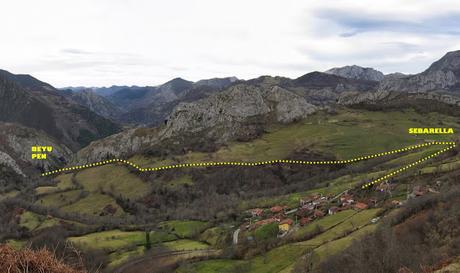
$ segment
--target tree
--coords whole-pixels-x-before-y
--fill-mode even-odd
[[[146,250],[150,250],[152,246],[151,244],[150,233],[149,231],[146,231],[145,237],[146,235],[146,241],[145,248]]]

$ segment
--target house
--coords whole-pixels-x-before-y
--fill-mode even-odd
[[[302,206],[302,209],[309,210],[314,210],[316,207],[317,206],[311,203],[307,204],[306,204]]]
[[[306,217],[312,214],[313,209],[308,209],[303,207],[299,209],[296,213],[297,216],[301,218],[304,217]]]
[[[350,205],[354,203],[353,196],[347,193],[343,194],[340,198],[340,202],[342,205],[343,206]]]
[[[315,210],[313,214],[314,217],[316,218],[320,218],[324,216],[324,212],[320,210]]]
[[[266,219],[255,222],[255,226],[258,226],[256,227],[272,223],[277,221],[277,219],[273,218],[268,218],[270,219]]]
[[[321,195],[317,194],[312,194],[314,195],[311,195],[307,197],[301,198],[300,201],[300,206],[302,207],[306,205],[308,205],[321,198]]]
[[[364,210],[368,208],[368,205],[364,203],[360,202],[357,202],[354,206],[355,209],[360,210]]]
[[[251,210],[251,213],[253,217],[258,217],[263,215],[264,210],[259,208],[255,208]]]
[[[312,201],[313,200],[309,197],[303,197],[305,198],[301,198],[300,201],[300,206],[302,207],[307,205],[311,203]]]
[[[288,218],[284,220],[279,223],[278,228],[279,226],[279,231],[284,232],[285,232],[289,231],[291,227],[293,224],[293,220]]]
[[[333,206],[329,208],[328,213],[330,215],[332,215],[338,212],[339,210],[339,208],[335,206]]]
[[[313,220],[309,217],[303,217],[305,218],[301,218],[300,221],[300,225],[303,226],[307,224]]]
[[[270,211],[273,213],[278,213],[282,211],[283,211],[283,207],[281,206],[275,206],[271,208],[270,207]]]

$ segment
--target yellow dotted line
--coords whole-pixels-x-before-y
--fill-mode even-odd
[[[457,146],[456,145],[455,143],[449,143],[450,146],[439,151],[435,153],[425,157],[419,160],[405,166],[387,174],[386,175],[375,180],[371,182],[365,184],[360,188],[364,189],[368,188],[380,182],[398,174],[407,170],[410,168],[414,167],[419,164],[423,163],[423,162],[435,157]]]
[[[156,171],[178,168],[193,167],[223,166],[256,166],[273,164],[278,163],[313,165],[343,164],[347,164],[379,157],[399,153],[434,145],[451,145],[455,146],[455,142],[437,142],[435,141],[416,145],[390,151],[344,160],[320,161],[310,161],[281,159],[257,162],[212,162],[192,163],[188,163],[150,168],[143,168],[129,161],[120,159],[111,159],[89,164],[63,168],[52,171],[42,173],[42,176],[47,176],[59,173],[61,172],[79,170],[114,163],[123,163],[131,166],[141,172]]]

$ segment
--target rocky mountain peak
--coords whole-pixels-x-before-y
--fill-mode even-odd
[[[451,71],[452,72],[458,77],[460,77],[460,49],[459,51],[455,51],[449,52],[440,59],[432,64],[424,73],[426,74],[430,73],[434,73],[437,71],[447,72]]]
[[[445,92],[460,92],[460,51],[454,51],[446,54],[440,59],[432,64],[428,69],[421,73],[398,78],[387,78],[381,82],[379,89],[381,90],[394,91],[420,92],[428,92],[432,91]]]
[[[174,92],[176,94],[178,94],[182,92],[191,88],[194,82],[188,81],[179,77],[177,78],[175,78],[161,85],[159,88],[163,90],[166,90]]]
[[[228,86],[233,83],[238,81],[238,78],[234,77],[228,77],[224,78],[214,78],[201,80],[197,81],[194,85],[197,86],[206,86],[214,88],[224,88]]]
[[[329,69],[330,70],[325,71],[325,73],[332,74],[343,77],[351,79],[365,80],[374,81],[379,81],[383,80],[384,76],[385,75],[381,72],[372,68],[367,67],[363,67],[355,65],[350,65],[352,66],[347,66]]]

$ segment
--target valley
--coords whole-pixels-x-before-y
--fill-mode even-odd
[[[175,251],[189,251],[185,260],[203,259],[198,254],[204,249],[214,250],[208,261],[182,265],[176,272],[220,272],[236,270],[241,267],[242,272],[288,272],[305,253],[314,253],[315,264],[351,244],[353,240],[373,232],[378,224],[371,223],[372,219],[390,214],[391,208],[381,209],[396,200],[404,201],[413,175],[423,173],[421,177],[455,171],[460,165],[456,152],[449,151],[418,167],[391,178],[391,192],[367,190],[363,192],[359,187],[403,166],[439,151],[443,146],[431,145],[433,141],[445,144],[457,140],[456,135],[408,135],[408,128],[447,126],[458,130],[457,118],[437,113],[422,115],[411,109],[400,111],[378,112],[342,108],[332,115],[322,111],[294,124],[270,127],[261,137],[249,142],[232,142],[211,153],[193,152],[163,157],[142,154],[118,161],[107,160],[104,165],[90,163],[84,168],[65,167],[56,173],[49,172],[50,177],[35,188],[34,204],[19,215],[19,225],[32,235],[48,228],[70,229],[74,235],[65,239],[84,251],[96,252],[105,257],[108,271],[128,262],[123,272],[132,272],[144,263],[149,264],[158,255],[166,265],[172,265],[164,260],[170,254],[173,260]],[[232,235],[237,225],[245,225],[248,210],[256,208],[266,210],[276,206],[285,206],[284,211],[296,208],[303,197],[317,194],[334,197],[347,191],[364,200],[373,195],[376,200],[375,208],[361,211],[350,208],[331,215],[325,215],[303,226],[296,221],[285,237],[278,239],[263,229],[274,224],[264,224],[253,231],[249,230],[240,233],[241,246],[235,248],[248,248],[245,259],[225,259],[225,252],[232,248]],[[235,200],[221,199],[219,206],[208,213],[199,213],[202,197],[209,202],[229,195]],[[251,253],[250,249],[269,242],[274,243],[262,252]],[[146,249],[146,229],[153,247]],[[304,161],[312,164],[299,166],[291,163]],[[184,200],[180,197],[184,190],[189,197]],[[132,269],[128,265],[130,260],[137,261]],[[354,158],[364,159],[363,155],[372,158],[368,160],[350,160]],[[206,163],[223,161],[230,164]],[[246,240],[253,236],[257,243]],[[204,191],[208,198],[195,191]],[[219,176],[222,182],[215,181],[215,176]],[[217,212],[225,207],[226,213]],[[187,162],[199,162],[192,166]],[[12,245],[22,241],[10,241]],[[269,163],[264,165],[250,162]],[[406,146],[415,148],[404,150]]]
[[[458,175],[460,171],[459,139],[460,117],[455,83],[441,83],[436,75],[456,73],[459,52],[450,52],[421,74],[395,77],[374,70],[351,66],[306,74],[295,79],[267,76],[249,80],[217,78],[194,82],[177,78],[155,87],[68,88],[60,90],[27,75],[17,75],[4,71],[0,75],[0,95],[6,102],[0,105],[0,171],[0,240],[11,252],[54,247],[67,264],[75,262],[86,272],[154,272],[196,273],[225,272],[295,273],[356,272],[370,272],[377,267],[367,256],[385,260],[386,272],[397,272],[406,266],[415,272],[423,265],[433,272],[445,265],[455,264],[458,214]],[[47,111],[46,122],[27,118],[35,113],[35,104]],[[413,80],[433,83],[415,93],[406,90],[419,87]],[[15,96],[31,103],[18,105]]]

